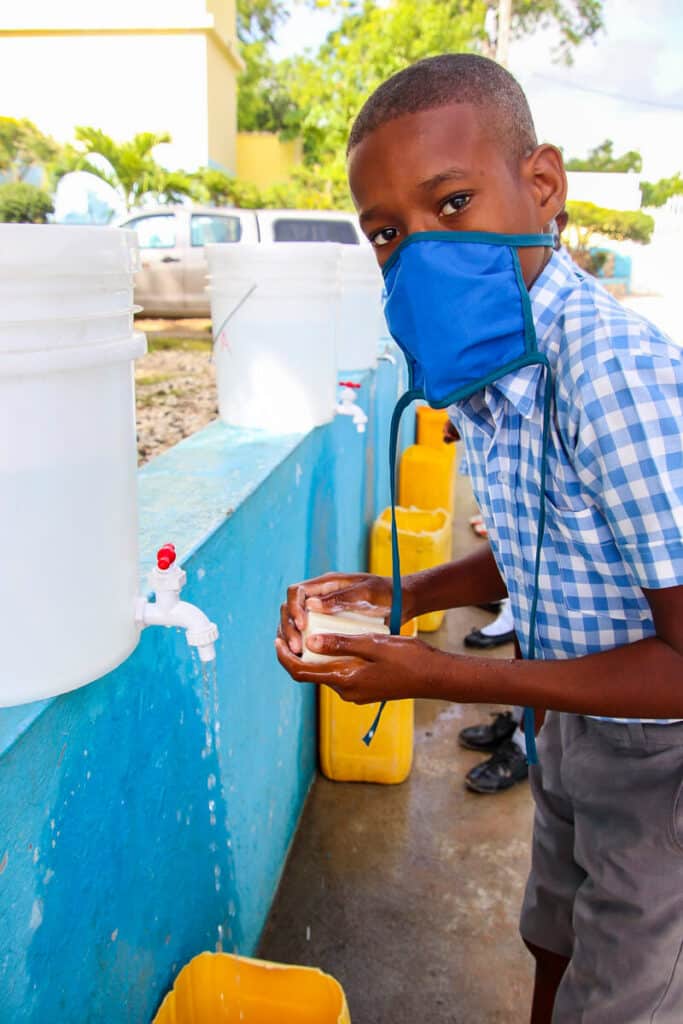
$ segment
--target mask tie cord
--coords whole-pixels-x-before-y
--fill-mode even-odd
[[[549,439],[553,386],[552,375],[549,365],[544,360],[543,364],[546,371],[545,378],[540,483],[540,506],[535,561],[533,593],[529,619],[529,636],[527,658],[535,661],[536,653],[536,627],[542,547],[546,520],[546,503],[545,496],[547,469],[547,458]],[[523,720],[528,764],[533,765],[538,763],[535,735],[535,716],[533,707],[525,707],[523,714]]]
[[[390,477],[392,560],[392,602],[390,618],[390,633],[395,636],[400,634],[402,614],[402,601],[400,557],[396,516],[396,469],[399,431],[401,418],[405,410],[419,395],[410,389],[399,399],[393,411],[390,430],[389,456],[390,464]],[[369,748],[379,724],[387,702],[383,700],[368,731],[361,740]]]

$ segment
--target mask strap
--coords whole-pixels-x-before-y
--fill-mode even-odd
[[[404,410],[422,394],[415,390],[408,390],[399,399],[392,414],[389,449],[390,471],[391,522],[392,532],[392,602],[390,618],[390,634],[400,635],[402,612],[402,601],[400,557],[396,516],[396,472],[400,423]],[[367,733],[363,738],[363,742],[367,747],[372,742],[387,702],[383,700]]]
[[[549,366],[544,359],[545,378],[540,483],[540,506],[535,561],[533,594],[529,618],[529,635],[527,655],[528,660],[536,660],[536,627],[542,547],[546,520],[546,501],[545,497],[548,453],[553,386],[552,374]],[[534,708],[525,707],[523,717],[524,731],[528,764],[538,764],[538,759],[535,738],[535,723]]]

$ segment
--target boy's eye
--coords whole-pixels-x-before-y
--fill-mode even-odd
[[[398,229],[392,227],[388,227],[380,230],[370,236],[371,243],[377,247],[389,244],[396,239],[398,233]]]
[[[442,204],[440,208],[440,215],[449,216],[461,212],[469,203],[471,199],[471,194],[467,193],[459,193],[446,199]]]

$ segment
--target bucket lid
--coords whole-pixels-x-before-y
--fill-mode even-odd
[[[70,277],[81,275],[89,277],[105,273],[128,274],[138,269],[137,238],[135,232],[111,227],[10,224],[1,224],[0,229],[0,278],[28,278],[52,276]]]
[[[227,274],[257,279],[261,277],[302,278],[318,280],[337,275],[339,263],[339,250],[345,247],[338,243],[326,242],[284,242],[269,244],[258,243],[222,244],[209,244],[205,246],[211,277],[219,277]]]

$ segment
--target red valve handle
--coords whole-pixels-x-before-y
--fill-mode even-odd
[[[362,384],[349,381],[340,381],[339,386],[345,387],[353,389],[360,389]]]
[[[157,551],[157,565],[160,570],[166,570],[176,561],[176,550],[174,545],[170,543],[166,543]]]

